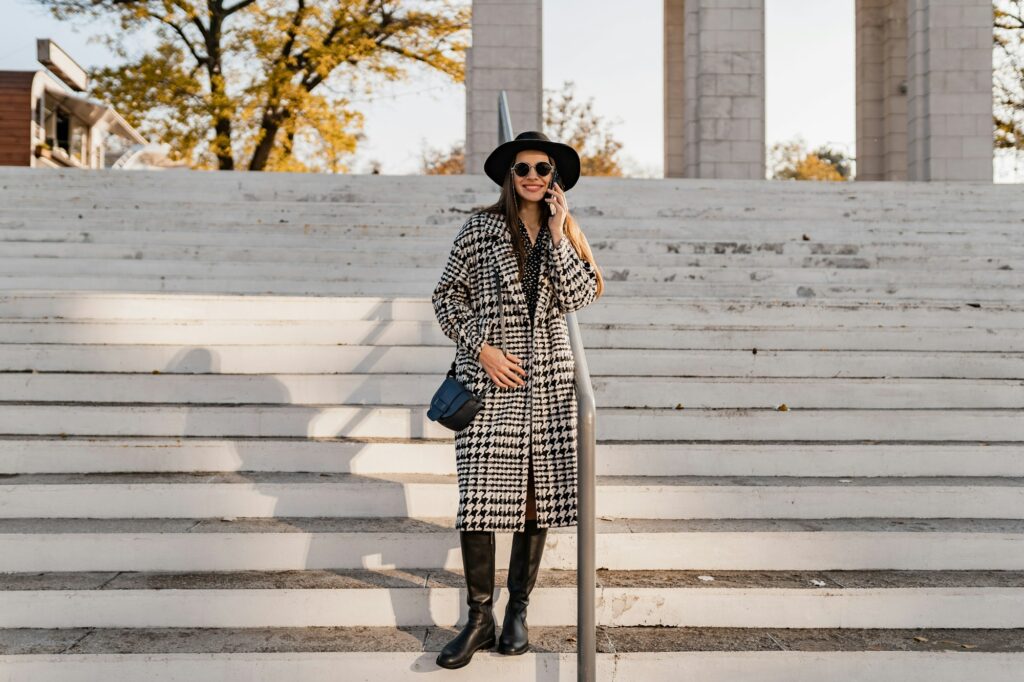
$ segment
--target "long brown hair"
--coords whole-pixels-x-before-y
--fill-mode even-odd
[[[510,232],[514,251],[518,263],[520,280],[524,277],[526,254],[526,245],[518,228],[519,214],[513,178],[511,173],[506,173],[498,199],[494,204],[484,207],[481,212],[496,214],[504,214],[506,225]],[[566,216],[563,237],[568,239],[571,245],[579,256],[591,264],[597,274],[597,286],[596,297],[599,298],[603,293],[603,277],[584,234],[570,211]],[[541,208],[542,220],[546,218],[549,222],[552,217],[545,201]],[[549,155],[548,159],[553,165],[554,161]]]

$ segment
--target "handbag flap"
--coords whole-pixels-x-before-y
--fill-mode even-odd
[[[452,377],[447,376],[433,396],[427,415],[429,419],[436,421],[441,418],[455,413],[472,394],[460,383]]]

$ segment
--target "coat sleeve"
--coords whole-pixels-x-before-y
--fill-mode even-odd
[[[552,273],[552,282],[558,306],[563,313],[571,313],[584,307],[595,301],[597,288],[597,273],[592,264],[578,255],[567,237],[563,234],[558,244],[554,246],[553,240],[548,240],[554,266]]]
[[[481,324],[470,303],[471,284],[469,275],[470,266],[464,241],[456,238],[441,276],[432,294],[432,302],[437,320],[443,332],[457,344],[463,346],[474,360],[478,359],[484,340]]]

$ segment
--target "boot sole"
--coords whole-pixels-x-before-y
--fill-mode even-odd
[[[520,655],[525,653],[530,649],[529,644],[527,646],[519,650],[503,648],[499,646],[497,650],[499,654],[508,655]]]
[[[465,662],[453,665],[444,664],[436,660],[435,663],[440,667],[447,669],[458,669],[464,667],[470,663],[474,654],[479,651],[486,650],[490,650],[494,648],[496,644],[496,640],[492,639],[473,650],[473,652]]]

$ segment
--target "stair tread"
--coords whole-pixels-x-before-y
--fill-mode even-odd
[[[208,653],[212,654],[300,652],[439,652],[458,629],[427,626],[389,627],[355,627],[170,628],[76,628],[48,629],[32,628],[0,629],[0,655]],[[804,651],[815,652],[842,651],[939,651],[971,653],[1024,651],[1024,629],[967,629],[939,628],[889,629],[871,628],[744,628],[718,627],[598,627],[596,640],[599,653],[714,651]],[[532,653],[575,653],[576,626],[530,626],[530,636]],[[481,658],[501,655],[487,651],[476,654]]]
[[[404,569],[328,569],[217,571],[72,571],[0,573],[0,592],[82,590],[96,591],[167,590],[386,589],[464,588],[465,580],[461,569],[408,568]],[[619,570],[599,569],[595,572],[597,588],[660,589],[825,589],[833,592],[853,589],[986,588],[1024,588],[1024,570],[791,570]],[[538,573],[536,587],[576,589],[577,571],[542,568]],[[499,566],[496,570],[496,587],[505,588],[507,569]]]
[[[0,518],[0,534],[83,534],[196,533],[455,533],[453,517],[412,518],[401,517],[241,517],[230,521],[214,518]],[[1000,533],[1024,534],[1024,519],[964,518],[859,517],[855,518],[795,519],[739,518],[717,519],[596,519],[597,533],[669,533],[714,532],[746,533],[757,532],[825,532]],[[577,534],[577,527],[549,528],[549,533]]]
[[[451,474],[402,473],[358,474],[339,472],[324,472],[223,471],[215,472],[64,473],[0,474],[0,485],[83,485],[174,484],[178,485],[243,484],[296,484],[329,483],[354,485],[385,486],[416,484],[455,485],[458,478]],[[709,476],[685,475],[650,476],[604,475],[595,477],[599,486],[746,486],[768,487],[801,486],[856,487],[996,486],[1024,487],[1024,477],[1004,476]]]

